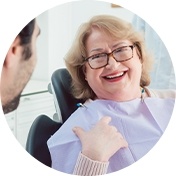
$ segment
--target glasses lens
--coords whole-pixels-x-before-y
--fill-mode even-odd
[[[99,68],[105,66],[107,63],[107,54],[99,54],[94,56],[90,58],[88,59],[90,60],[88,60],[91,67],[94,68]]]
[[[113,52],[113,55],[117,61],[121,61],[126,60],[130,58],[132,58],[133,54],[132,52],[132,48],[129,46],[124,46],[126,47],[122,47],[117,49]]]
[[[100,53],[102,54],[97,54],[92,56],[87,59],[87,60],[89,64],[92,69],[96,69],[101,68],[107,65],[108,63],[108,58],[111,54],[111,53],[107,54],[108,53]],[[116,61],[121,62],[131,59],[133,56],[133,46],[125,46],[121,47],[117,49],[116,49],[112,52],[112,54],[114,58]]]

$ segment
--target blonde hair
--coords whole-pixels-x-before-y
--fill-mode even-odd
[[[140,83],[140,86],[145,87],[143,86],[148,86],[150,83],[150,78],[149,73],[151,69],[151,65],[152,57],[147,53],[146,48],[143,37],[140,33],[135,31],[131,24],[126,22],[125,21],[113,16],[105,15],[98,15],[100,16],[95,16],[90,19],[90,21],[81,25],[78,31],[75,39],[72,45],[72,46],[68,52],[65,59],[66,66],[72,78],[72,84],[73,96],[76,98],[86,99],[90,98],[93,99],[97,96],[95,94],[85,79],[84,71],[84,67],[85,63],[84,58],[86,58],[86,51],[85,44],[87,39],[90,35],[92,31],[92,28],[96,27],[97,28],[114,38],[118,40],[128,40],[135,44],[137,49],[137,52],[141,60],[142,64],[142,71]]]

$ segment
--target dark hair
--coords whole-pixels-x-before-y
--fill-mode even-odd
[[[35,19],[32,20],[22,29],[18,35],[18,36],[20,39],[20,45],[24,46],[23,55],[24,59],[26,60],[30,58],[32,54],[31,47],[31,43],[32,35],[34,31],[35,23]]]
[[[23,45],[27,44],[31,42],[31,38],[34,30],[35,23],[35,19],[32,20],[22,29],[18,35],[19,36],[21,41],[20,44]]]

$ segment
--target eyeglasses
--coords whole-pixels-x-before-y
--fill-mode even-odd
[[[107,65],[108,65],[110,55],[111,56],[118,62],[122,62],[127,61],[133,58],[133,49],[135,46],[135,44],[133,45],[120,47],[114,50],[110,53],[101,53],[93,55],[87,58],[85,58],[85,61],[87,61],[89,65],[92,69],[98,69],[106,66]]]

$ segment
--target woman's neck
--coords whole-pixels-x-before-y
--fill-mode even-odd
[[[106,96],[99,96],[98,99],[104,99],[116,101],[128,101],[139,98],[144,99],[147,95],[144,88],[140,87],[137,88],[132,90],[128,90],[116,91],[118,92],[111,94],[113,93],[107,93]]]

